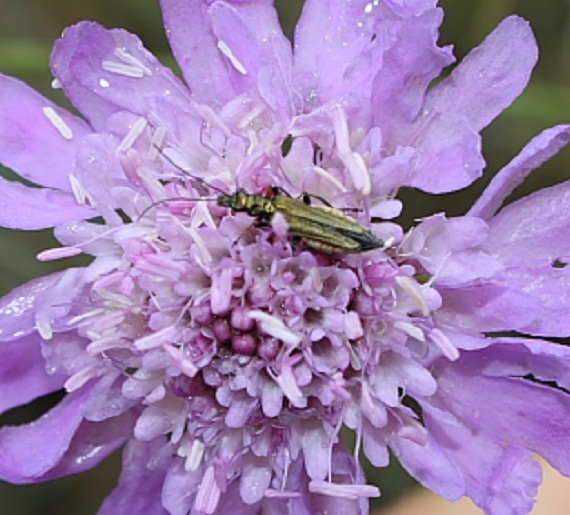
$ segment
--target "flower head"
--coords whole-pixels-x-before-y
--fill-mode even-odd
[[[0,303],[0,336],[3,353],[4,411],[64,387],[67,394],[57,406],[32,424],[0,429],[0,478],[17,483],[35,482],[87,470],[126,442],[121,482],[101,508],[102,514],[145,513],[195,514],[367,513],[367,499],[380,493],[365,481],[357,458],[363,453],[377,467],[388,465],[390,448],[420,482],[450,500],[469,495],[486,513],[495,515],[528,513],[541,475],[530,452],[541,454],[563,473],[569,474],[570,416],[570,352],[547,338],[569,335],[567,183],[544,190],[499,210],[505,198],[530,172],[569,142],[570,126],[558,126],[537,136],[495,179],[467,215],[451,219],[440,213],[424,219],[406,233],[395,221],[403,207],[396,194],[406,186],[437,194],[471,185],[483,172],[480,132],[524,89],[538,53],[528,23],[517,17],[508,18],[443,81],[428,87],[453,60],[450,48],[436,45],[442,13],[434,0],[356,2],[308,0],[296,30],[294,49],[282,33],[271,1],[162,0],[166,29],[186,82],[162,66],[133,35],[85,21],[67,29],[51,55],[55,80],[84,117],[74,117],[8,76],[0,78],[0,160],[40,188],[2,181],[1,225],[21,229],[53,228],[62,246],[39,254],[44,260],[84,253],[94,258],[91,264],[31,281],[6,296]],[[357,443],[349,450],[342,441],[341,428],[353,429]]]

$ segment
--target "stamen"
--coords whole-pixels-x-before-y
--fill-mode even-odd
[[[108,72],[133,78],[143,78],[145,74],[144,70],[138,67],[132,66],[127,65],[113,61],[102,61],[102,69]]]
[[[265,110],[267,106],[262,103],[257,103],[251,110],[247,112],[245,116],[239,121],[238,126],[239,129],[244,130],[251,125],[256,118]]]
[[[139,68],[148,76],[152,76],[152,71],[145,63],[134,56],[128,52],[123,48],[116,48],[114,51],[115,56],[116,56],[124,62],[135,67]]]
[[[437,328],[433,328],[428,334],[430,338],[438,347],[442,352],[445,357],[451,361],[457,360],[460,356],[460,352],[457,348],[444,332]]]
[[[196,471],[199,467],[203,458],[206,446],[200,439],[193,439],[191,444],[187,441],[182,444],[178,449],[177,454],[181,457],[186,458],[185,463],[185,470],[189,472]]]
[[[421,342],[425,342],[425,337],[424,333],[422,329],[411,323],[403,321],[398,321],[394,323],[394,327],[404,332],[413,338]]]
[[[73,375],[64,383],[64,387],[67,392],[70,393],[78,389],[85,384],[91,379],[97,376],[99,371],[100,365],[98,363],[83,369]]]
[[[376,486],[365,484],[341,484],[324,481],[310,481],[309,486],[309,491],[319,494],[355,500],[364,497],[371,498],[380,496],[380,491]]]
[[[80,181],[74,174],[70,173],[68,176],[72,192],[78,204],[88,206],[97,206],[95,201]]]
[[[429,313],[429,307],[418,285],[414,280],[407,276],[401,275],[396,277],[395,281],[417,304],[421,311],[422,315],[427,316]]]
[[[179,335],[179,328],[171,326],[169,326],[151,334],[140,338],[134,341],[134,346],[140,350],[147,350],[161,346],[168,343],[172,343]]]
[[[131,148],[138,139],[143,133],[148,124],[147,120],[140,116],[132,126],[126,135],[120,143],[116,149],[116,153],[119,153],[127,149]]]
[[[224,56],[228,58],[236,70],[243,75],[247,75],[248,71],[235,55],[228,45],[222,40],[218,40],[217,46]]]
[[[35,326],[42,339],[46,340],[50,340],[53,336],[53,329],[50,323],[46,320],[37,320],[36,322],[36,326]]]
[[[301,341],[301,335],[293,331],[286,327],[281,319],[259,310],[253,310],[248,313],[249,317],[257,321],[260,327],[265,333],[278,339],[291,346],[297,346]]]
[[[281,374],[277,375],[272,374],[268,368],[268,371],[275,381],[280,387],[284,394],[294,407],[299,408],[304,408],[307,404],[307,400],[300,389],[293,373],[292,365],[291,363],[287,363],[282,367]]]
[[[232,134],[231,130],[223,120],[210,106],[202,104],[196,102],[192,102],[192,107],[194,110],[203,120],[220,129],[226,138],[230,137]]]
[[[332,118],[338,155],[350,174],[353,183],[356,189],[360,191],[363,195],[369,195],[371,191],[371,178],[363,158],[359,153],[353,152],[350,146],[350,142],[348,124],[346,115],[342,109],[338,108],[333,111]]]
[[[47,105],[47,107],[42,108],[43,113],[46,117],[57,130],[63,138],[67,140],[71,140],[74,134],[72,130],[62,117],[51,107]]]
[[[35,256],[38,261],[45,262],[52,261],[69,257],[73,257],[82,253],[82,249],[77,247],[61,247],[49,249],[42,251]]]
[[[219,486],[217,485],[215,472],[213,466],[211,466],[206,469],[201,483],[198,489],[194,505],[194,510],[198,513],[206,515],[212,515],[215,511],[218,505],[220,499],[221,493]]]
[[[329,182],[334,185],[335,189],[343,193],[347,192],[347,188],[335,177],[322,167],[314,166],[312,169],[315,173]]]

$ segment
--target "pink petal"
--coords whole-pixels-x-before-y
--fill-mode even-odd
[[[71,191],[68,175],[75,169],[75,154],[78,142],[84,135],[90,133],[90,129],[84,121],[60,108],[18,80],[0,74],[0,162],[5,166],[10,168],[33,183],[65,191]]]
[[[423,149],[416,167],[419,172],[411,184],[432,193],[447,192],[467,186],[480,176],[484,165],[476,135],[510,104],[524,90],[537,57],[536,42],[527,22],[520,18],[513,16],[507,18],[476,48],[465,58],[449,77],[433,88],[427,96],[422,117],[416,122],[414,131],[422,131],[414,142],[414,146]]]
[[[567,264],[570,254],[570,240],[568,236],[570,229],[570,183],[566,182],[549,188],[545,188],[514,202],[501,210],[501,212],[489,221],[490,231],[483,248],[507,266],[514,267],[547,267],[555,265],[556,259]]]
[[[128,513],[137,514],[167,515],[168,513],[162,505],[162,489],[165,476],[165,471],[160,467],[153,467],[149,466],[155,452],[159,452],[152,443],[142,443],[133,439],[125,449],[123,455],[123,466],[119,483],[115,490],[108,496],[98,512],[98,515],[124,515]]]
[[[558,125],[543,132],[531,140],[511,162],[497,173],[476,203],[469,210],[468,214],[485,219],[489,219],[497,212],[508,195],[524,182],[531,172],[537,169],[557,153],[570,142],[570,125]]]
[[[69,394],[56,406],[36,421],[26,425],[15,427],[8,426],[0,429],[0,477],[4,480],[18,484],[42,481],[87,470],[95,466],[124,442],[126,436],[131,430],[133,415],[129,413],[102,423],[85,422],[82,415],[82,405],[89,390],[84,389],[73,394]]]
[[[161,98],[181,108],[189,105],[188,91],[169,69],[161,65],[159,61],[145,49],[137,37],[123,30],[108,30],[93,22],[82,22],[66,29],[62,37],[56,42],[52,56],[52,71],[60,82],[66,94],[77,108],[86,116],[97,129],[105,129],[106,122],[113,113],[124,110],[149,117],[156,101]]]
[[[35,399],[61,389],[66,378],[59,375],[48,375],[45,369],[45,361],[41,353],[41,338],[36,334],[32,334],[13,341],[0,343],[0,347],[2,355],[0,362],[0,414],[12,408],[26,404]]]
[[[0,178],[0,197],[2,201],[0,205],[0,226],[12,229],[35,230],[53,227],[60,224],[94,217],[98,214],[91,208],[79,205],[72,194],[48,188],[31,188],[14,181],[10,181]]]

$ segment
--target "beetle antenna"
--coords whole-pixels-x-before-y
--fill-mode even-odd
[[[218,192],[225,195],[227,192],[220,188],[210,183],[204,179],[191,173],[183,168],[178,164],[170,157],[164,153],[164,149],[154,145],[159,154],[170,164],[175,168],[207,188]]]
[[[155,207],[164,203],[180,201],[188,201],[192,202],[207,201],[212,201],[217,202],[217,198],[202,197],[198,198],[192,198],[184,197],[178,196],[180,197],[170,197],[161,199],[153,202],[144,209],[137,218],[137,222],[141,220],[149,211]]]

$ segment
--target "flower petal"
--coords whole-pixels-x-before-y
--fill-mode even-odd
[[[531,173],[556,154],[570,142],[570,125],[558,125],[544,131],[530,141],[512,161],[495,175],[481,196],[471,208],[467,214],[479,217],[486,220],[491,218],[498,210],[508,195],[518,187]]]
[[[0,397],[0,414],[14,407],[24,405],[37,398],[61,389],[66,379],[60,375],[47,373],[45,369],[45,362],[41,353],[40,338],[36,333],[18,339],[0,344],[2,355],[0,362],[0,389],[2,393]]]
[[[55,407],[39,419],[27,425],[16,427],[5,427],[0,430],[0,477],[4,480],[19,484],[42,481],[87,470],[95,466],[124,442],[131,430],[132,414],[128,413],[122,416],[99,424],[84,422],[81,408],[89,389],[83,389],[66,397]]]
[[[441,9],[428,9],[420,15],[392,20],[383,20],[384,25],[392,22],[393,28],[390,36],[383,36],[390,39],[384,52],[382,68],[376,76],[372,88],[373,110],[374,121],[382,128],[382,135],[386,145],[395,148],[402,144],[400,133],[405,126],[413,122],[423,105],[425,93],[430,83],[441,73],[442,69],[453,62],[451,47],[439,48],[436,43],[439,36],[439,29],[443,16]]]
[[[66,94],[78,110],[85,114],[95,128],[104,130],[107,119],[115,112],[125,110],[150,116],[153,106],[153,100],[159,97],[166,98],[174,105],[178,105],[181,111],[189,106],[190,101],[187,90],[168,68],[163,67],[158,60],[144,48],[140,40],[135,36],[123,30],[108,30],[95,22],[82,22],[66,29],[61,39],[56,42],[52,56],[52,71],[60,82]]]
[[[520,446],[540,454],[562,473],[566,475],[570,474],[570,455],[559,451],[570,446],[570,396],[564,391],[515,375],[504,377],[497,377],[482,373],[495,361],[499,363],[504,360],[507,367],[509,354],[503,350],[500,354],[494,354],[494,347],[489,347],[484,350],[466,353],[452,366],[442,361],[436,373],[439,387],[437,395],[438,400],[444,404],[469,427],[477,433],[484,434],[491,438],[495,438],[500,435],[501,445]],[[528,366],[532,373],[532,355],[527,354]]]
[[[373,79],[382,65],[383,37],[376,37],[377,26],[382,15],[382,9],[375,7],[371,13],[365,13],[365,6],[373,4],[362,0],[356,2],[308,0],[305,4],[295,32],[295,52],[294,57],[295,75],[293,81],[297,90],[305,103],[304,112],[351,92],[363,97],[369,97]]]
[[[421,118],[415,123],[413,131],[418,131],[419,135],[413,144],[423,151],[416,166],[418,173],[411,185],[435,193],[451,191],[468,185],[481,175],[484,164],[475,136],[509,105],[524,90],[537,57],[537,46],[528,23],[519,17],[512,16],[507,18],[476,48],[469,54],[449,76],[428,93]]]
[[[84,268],[73,268],[34,279],[16,288],[0,299],[0,341],[7,341],[22,337],[36,331],[38,320],[42,325],[49,324],[54,320],[65,316],[72,307],[71,303],[83,285]]]
[[[540,190],[509,205],[489,221],[490,231],[483,248],[509,267],[544,267],[555,266],[559,260],[562,266],[570,261],[570,240],[568,236],[570,229],[570,183],[566,182],[558,185]]]
[[[473,49],[452,73],[429,93],[426,102],[426,108],[451,113],[457,113],[467,118],[474,129],[479,130],[485,127],[520,95],[526,86],[538,57],[538,48],[528,21],[516,16],[510,16],[501,22],[479,47]]]
[[[539,299],[520,291],[497,284],[487,284],[479,285],[475,284],[469,287],[454,289],[450,288],[441,291],[443,301],[442,308],[436,313],[436,319],[446,327],[460,327],[464,329],[485,333],[496,331],[507,331],[520,330],[533,322],[535,318],[535,313],[540,312]]]
[[[239,5],[217,2],[209,9],[214,33],[217,39],[217,46],[241,75],[250,77],[246,84],[257,85],[260,94],[277,113],[292,115],[294,111],[293,103],[298,100],[293,94],[290,84],[291,80],[292,54],[290,43],[282,32],[276,12],[271,2],[264,0]]]
[[[36,184],[69,192],[71,188],[69,177],[75,166],[75,153],[78,141],[85,135],[92,131],[84,121],[60,108],[18,80],[0,74],[0,161],[3,165],[12,169],[23,177]]]
[[[536,306],[533,313],[533,318],[527,325],[520,327],[519,331],[528,334],[555,337],[567,337],[570,333],[570,272],[569,268],[542,267],[529,269],[523,268],[514,268],[509,270],[502,275],[503,279],[509,288],[522,292],[536,299]]]
[[[425,487],[451,501],[459,500],[465,493],[464,481],[460,469],[433,438],[428,434],[428,443],[424,445],[419,444],[409,439],[393,437],[390,446],[395,455],[406,470]]]
[[[0,225],[6,228],[14,229],[35,230],[53,227],[60,224],[94,217],[97,213],[91,208],[78,204],[73,195],[60,191],[48,188],[31,188],[15,181],[8,181],[0,177],[0,197],[2,201],[0,205]]]
[[[217,38],[213,32],[212,25],[208,11],[208,4],[202,0],[161,0],[164,21],[166,32],[174,54],[195,100],[201,103],[205,103],[217,109],[236,96],[245,89],[249,80],[243,77],[236,68],[232,66],[220,51],[217,45]]]
[[[112,493],[108,496],[99,510],[97,515],[123,515],[127,513],[151,513],[155,515],[165,515],[169,513],[162,505],[161,493],[166,472],[159,466],[151,467],[149,466],[155,452],[159,451],[156,446],[150,443],[131,440],[125,449],[123,455],[123,464],[121,476],[118,485]]]

